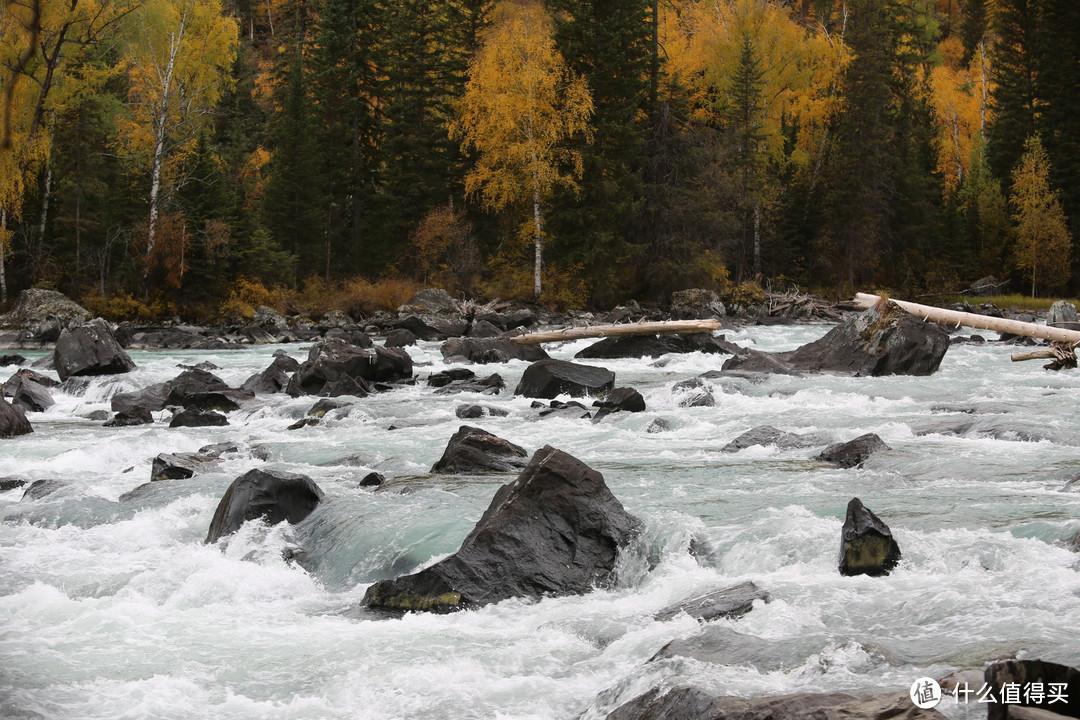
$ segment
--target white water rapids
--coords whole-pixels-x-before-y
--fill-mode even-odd
[[[150,426],[107,428],[79,416],[108,407],[111,395],[173,378],[180,363],[214,362],[217,375],[234,387],[270,363],[273,345],[237,351],[133,352],[136,372],[91,380],[80,395],[55,392],[56,406],[30,416],[34,434],[0,441],[0,477],[63,480],[60,491],[22,502],[23,487],[0,494],[0,717],[70,720],[135,718],[296,719],[499,718],[503,720],[597,718],[651,687],[691,683],[739,697],[836,691],[864,694],[906,691],[913,680],[1016,655],[1080,666],[1080,557],[1064,547],[1080,528],[1080,492],[1062,489],[1080,470],[1080,371],[1048,372],[1038,362],[1010,363],[1010,346],[954,345],[933,377],[768,377],[758,384],[739,379],[710,380],[716,407],[681,408],[671,385],[720,366],[726,356],[674,355],[655,366],[651,360],[582,361],[615,370],[616,384],[641,390],[649,410],[590,420],[535,419],[528,399],[510,395],[527,363],[472,366],[479,376],[499,372],[509,385],[500,396],[436,395],[422,380],[445,367],[436,342],[409,349],[422,381],[330,413],[318,426],[286,431],[317,399],[270,395],[230,414],[228,427],[168,429],[167,416]],[[426,473],[461,424],[477,425],[530,450],[553,444],[599,470],[618,499],[644,522],[652,567],[625,568],[622,585],[581,596],[507,602],[449,615],[411,614],[394,619],[364,611],[359,602],[372,581],[412,571],[456,550],[499,487],[513,476],[431,476]],[[307,474],[329,499],[299,526],[250,524],[218,546],[203,543],[212,514],[232,479],[257,466]],[[652,616],[667,605],[749,579],[772,595],[741,619],[712,621],[740,633],[729,665],[676,657],[648,662],[666,642],[700,633],[698,622],[684,615],[661,623]],[[889,577],[840,577],[836,563],[845,506],[856,495],[892,528],[904,557]],[[147,481],[157,453],[186,453],[226,440],[242,449],[191,480],[163,480],[132,501],[119,497]],[[850,439],[874,431],[891,447],[857,469],[840,469],[810,460],[828,443]],[[727,333],[728,340],[765,350],[788,350],[824,335],[824,326],[752,327]],[[720,448],[750,428],[764,424],[821,437],[821,445],[793,451],[761,446],[726,454]],[[510,416],[461,421],[453,413],[458,404],[475,402],[506,408]],[[358,488],[358,481],[374,468],[394,481],[383,491]],[[314,558],[309,571],[283,558],[283,549],[300,545]],[[554,357],[569,359],[592,340],[547,347]],[[938,708],[957,718],[985,717],[984,707],[947,707]],[[669,432],[645,432],[658,416],[669,421]],[[302,361],[306,347],[283,347]],[[355,464],[326,464],[349,455]]]

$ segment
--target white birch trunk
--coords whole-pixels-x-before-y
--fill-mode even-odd
[[[187,17],[186,12],[182,15],[177,32],[170,34],[170,45],[168,58],[164,70],[158,72],[161,90],[160,102],[157,115],[154,121],[154,147],[152,160],[150,200],[146,254],[149,259],[153,251],[156,240],[157,223],[160,211],[161,179],[169,121],[169,108],[173,91],[172,79],[177,55],[184,35]]]
[[[759,279],[761,275],[761,245],[760,226],[761,216],[760,195],[755,201],[754,209],[753,230],[753,272],[755,279]]]
[[[541,291],[542,256],[543,244],[542,210],[541,206],[540,195],[538,186],[534,186],[533,201],[533,209],[535,229],[534,230],[535,253],[534,272],[534,297],[539,298]]]

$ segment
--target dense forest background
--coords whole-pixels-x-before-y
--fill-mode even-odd
[[[407,0],[0,0],[0,300],[28,286],[56,287],[100,311],[209,319],[224,311],[345,292],[363,313],[420,284],[471,296],[534,299],[560,306],[609,306],[631,299],[663,303],[674,289],[800,286],[838,295],[881,287],[912,295],[954,291],[991,273],[1032,294],[1078,290],[1080,278],[1080,56],[1080,3],[1070,0]]]

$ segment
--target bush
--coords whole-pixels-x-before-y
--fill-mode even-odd
[[[176,315],[177,310],[174,304],[159,296],[146,299],[138,299],[125,292],[119,292],[106,296],[92,292],[81,299],[81,304],[94,315],[114,322],[131,321],[151,322],[170,318]]]

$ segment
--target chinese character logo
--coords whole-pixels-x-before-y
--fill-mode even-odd
[[[934,679],[927,677],[923,677],[916,680],[912,685],[910,689],[910,697],[915,706],[921,709],[928,709],[933,708],[938,705],[942,698],[942,692],[940,686]]]

